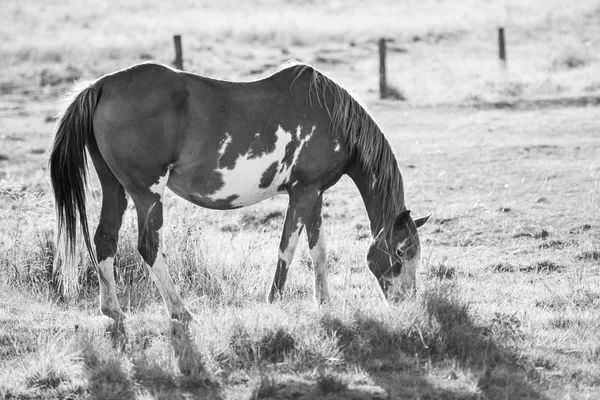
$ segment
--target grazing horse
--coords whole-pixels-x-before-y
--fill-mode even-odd
[[[113,259],[117,249],[118,234],[127,204],[126,191],[135,205],[138,221],[138,249],[165,303],[171,317],[186,322],[192,319],[169,275],[163,259],[163,198],[165,187],[194,204],[211,209],[227,210],[251,205],[287,191],[289,199],[274,278],[268,297],[271,302],[282,295],[288,270],[301,233],[305,226],[314,270],[316,300],[323,303],[329,299],[325,267],[326,254],[321,212],[324,192],[346,174],[354,181],[364,201],[374,239],[368,251],[367,262],[385,294],[398,275],[404,289],[415,288],[415,273],[420,256],[420,245],[417,230],[430,216],[413,219],[405,205],[403,181],[395,156],[384,134],[370,115],[346,90],[312,66],[299,63],[285,65],[277,72],[261,80],[252,82],[231,82],[212,79],[173,69],[157,63],[144,63],[105,76],[88,84],[75,95],[58,121],[49,162],[58,219],[58,237],[64,244],[66,257],[74,259],[78,218],[86,246],[99,277],[101,312],[119,322],[125,317],[117,301],[113,269]],[[89,233],[85,208],[87,169],[86,147],[97,172],[103,193],[99,224],[94,236],[95,258]],[[67,258],[64,268],[76,267]]]

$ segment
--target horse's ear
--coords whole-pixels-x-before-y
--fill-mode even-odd
[[[406,210],[402,211],[397,217],[395,221],[394,226],[396,229],[400,229],[404,226],[405,226],[407,222],[410,217],[410,210]]]
[[[422,217],[418,217],[418,218],[414,220],[414,222],[417,228],[419,228],[427,222],[432,215],[432,213]]]

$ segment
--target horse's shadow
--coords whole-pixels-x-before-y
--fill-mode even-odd
[[[428,314],[440,327],[436,337],[424,337],[420,331],[406,333],[393,330],[383,321],[368,317],[360,316],[356,317],[354,323],[349,325],[337,318],[324,317],[321,321],[323,327],[337,336],[344,356],[347,360],[360,366],[375,383],[386,390],[388,398],[399,399],[410,398],[471,399],[487,398],[491,399],[504,398],[547,399],[531,381],[532,374],[523,367],[524,362],[521,355],[495,341],[493,336],[487,327],[477,325],[463,305],[441,299],[443,304],[428,305]],[[430,375],[431,366],[447,367],[449,360],[453,360],[459,371],[470,371],[477,379],[477,391],[457,385],[436,385]],[[384,342],[397,351],[371,353],[368,358],[356,357],[351,350],[356,342],[366,343],[374,348]],[[398,355],[398,351],[408,363],[400,366],[392,359]],[[455,381],[459,377],[452,371],[446,379]],[[415,365],[417,361],[421,362],[421,367]]]
[[[449,399],[507,398],[524,398],[547,399],[532,382],[531,370],[526,369],[522,358],[517,352],[499,343],[488,327],[477,324],[464,305],[442,296],[426,304],[428,318],[440,327],[434,332],[408,331],[404,329],[395,329],[383,320],[358,314],[350,321],[326,313],[319,322],[321,328],[335,336],[344,359],[351,365],[356,365],[367,374],[374,384],[385,390],[385,394],[373,392],[372,388],[345,388],[336,393],[324,393],[320,383],[290,379],[277,380],[271,391],[262,392],[257,388],[250,398],[318,398],[324,396],[328,398],[412,398],[425,397]],[[173,350],[182,378],[175,383],[166,371],[163,376],[159,371],[154,380],[141,380],[140,384],[143,390],[176,399],[194,397],[222,399],[223,393],[206,371],[201,354],[188,327],[178,321],[172,320],[169,333],[169,343]],[[450,360],[456,365],[456,373],[451,372],[447,379],[456,381],[465,370],[470,373],[471,389],[459,384],[437,385],[431,375],[431,366],[445,368]],[[123,348],[123,329],[112,328],[113,346]],[[374,350],[367,353],[360,351],[360,345]],[[477,381],[477,391],[472,390],[473,375]],[[404,365],[398,365],[398,356],[404,359]]]
[[[110,342],[115,354],[126,354],[135,372],[132,380],[125,378],[128,372],[119,370],[120,366],[118,362],[103,361],[104,366],[99,369],[96,361],[99,357],[83,357],[90,372],[88,378],[91,397],[95,399],[120,398],[134,397],[140,394],[162,399],[185,399],[194,398],[217,399],[223,398],[219,384],[212,379],[205,369],[202,356],[193,338],[189,326],[173,319],[170,323],[170,329],[166,334],[180,373],[174,375],[172,370],[164,369],[150,363],[147,357],[137,357],[141,348],[145,347],[145,343],[139,343],[139,338],[128,336],[123,322],[112,322],[107,327],[105,333]],[[115,370],[109,372],[110,367]]]

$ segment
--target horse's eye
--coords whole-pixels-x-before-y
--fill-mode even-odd
[[[398,258],[402,258],[404,256],[404,252],[400,249],[398,249],[400,248],[396,249],[396,255]]]

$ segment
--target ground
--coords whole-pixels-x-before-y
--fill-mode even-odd
[[[46,153],[61,95],[72,75],[97,76],[148,57],[171,62],[170,36],[176,12],[146,1],[111,12],[109,2],[98,8],[82,9],[68,2],[52,8],[54,19],[43,18],[38,3],[8,2],[1,33],[10,40],[1,50],[0,151],[0,394],[7,398],[307,398],[594,399],[600,397],[600,187],[600,115],[595,107],[574,107],[576,97],[598,95],[597,65],[598,8],[589,1],[565,10],[556,2],[487,3],[471,13],[471,6],[453,7],[454,2],[423,2],[407,5],[381,3],[364,23],[362,6],[345,9],[338,2],[255,2],[263,12],[248,17],[232,3],[195,5],[183,25],[185,67],[199,73],[230,79],[253,79],[265,74],[290,56],[311,62],[361,96],[393,145],[405,178],[407,203],[415,216],[433,212],[435,217],[420,232],[423,250],[416,294],[384,304],[364,260],[370,237],[367,217],[357,190],[347,177],[326,193],[325,208],[331,304],[317,307],[312,298],[312,272],[304,238],[289,275],[284,301],[269,305],[264,301],[275,266],[278,240],[287,198],[282,196],[238,211],[218,212],[197,208],[169,193],[166,204],[165,250],[171,273],[197,320],[188,332],[170,321],[136,251],[134,210],[126,213],[117,260],[119,297],[127,314],[127,342],[113,340],[110,321],[98,311],[96,277],[83,273],[79,295],[63,298],[51,273],[54,250],[54,212],[46,166]],[[388,56],[390,80],[406,101],[378,100],[376,38],[385,33],[395,38]],[[508,64],[505,68],[494,59],[497,10],[508,14]],[[97,220],[100,190],[92,178],[90,221]],[[338,21],[338,25],[318,24],[304,32],[299,16],[309,22]],[[125,37],[118,29],[130,20],[132,35]],[[552,107],[535,99],[566,98]],[[493,108],[515,100],[519,108]],[[229,10],[231,21],[216,17]],[[211,24],[191,24],[194,18]]]

